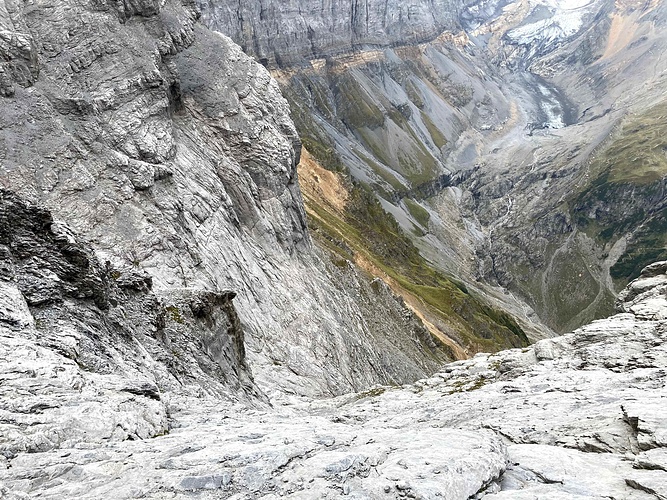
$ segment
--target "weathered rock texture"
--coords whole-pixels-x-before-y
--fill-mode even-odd
[[[447,358],[419,323],[392,294],[371,285],[353,269],[326,264],[309,241],[296,173],[300,144],[285,101],[270,74],[225,37],[197,24],[198,12],[191,1],[69,2],[42,2],[38,9],[17,2],[1,2],[3,90],[0,118],[0,185],[29,202],[43,204],[58,223],[63,223],[123,280],[129,271],[148,274],[154,295],[165,301],[174,320],[198,321],[197,314],[213,315],[211,322],[236,314],[235,327],[245,332],[245,350],[239,339],[208,338],[211,352],[235,352],[238,364],[247,362],[265,392],[280,388],[302,394],[337,394],[379,383],[400,383],[422,377]],[[173,356],[185,356],[184,363],[199,363],[176,343]],[[128,321],[141,325],[142,315],[129,314]],[[43,287],[55,287],[46,275]],[[233,305],[228,290],[236,294]]]
[[[115,268],[98,260],[90,247],[80,242],[67,227],[55,222],[48,211],[25,202],[3,189],[0,198],[0,250],[2,257],[0,273],[0,320],[2,380],[0,419],[2,456],[11,459],[16,453],[44,451],[79,442],[101,443],[108,440],[143,439],[167,432],[169,428],[169,398],[172,393],[208,394],[224,401],[261,401],[262,397],[254,385],[245,362],[242,330],[232,303],[233,292],[207,293],[193,289],[170,294],[168,298],[159,297],[152,289],[152,278],[134,267]]]
[[[167,1],[1,3],[0,241],[0,494],[8,498],[222,498],[321,498],[348,495],[363,498],[663,498],[667,497],[665,453],[667,296],[667,263],[653,265],[619,297],[619,314],[529,348],[482,356],[442,367],[435,376],[399,388],[438,365],[442,355],[419,324],[386,287],[367,281],[348,265],[337,266],[320,258],[308,239],[296,176],[298,140],[277,86],[267,73],[229,40],[198,25],[192,3]],[[469,91],[455,85],[440,91],[472,108]],[[374,383],[390,384],[332,399],[307,398],[369,388]],[[480,116],[496,116],[480,102]],[[490,191],[502,200],[504,183]],[[445,61],[435,50],[425,60]],[[348,106],[346,120],[360,118]],[[453,51],[456,40],[440,41]]]
[[[372,187],[419,248],[435,265],[464,279],[468,285],[524,319],[522,326],[536,338],[553,330],[563,333],[611,312],[616,293],[648,263],[666,258],[665,140],[663,91],[667,72],[667,4],[658,1],[638,2],[631,0],[516,1],[400,2],[369,0],[362,2],[299,2],[299,10],[289,4],[279,13],[270,1],[243,3],[221,0],[200,1],[206,24],[232,36],[247,51],[271,66],[293,108],[295,121],[307,148],[326,165],[349,169],[352,177]],[[500,293],[483,283],[499,285],[513,294]],[[433,182],[445,176],[451,179],[446,183]]]
[[[169,433],[142,440],[167,429],[166,418],[158,411],[165,395],[147,385],[121,386],[119,378],[87,373],[52,348],[14,332],[31,321],[29,310],[18,300],[2,303],[3,361],[0,365],[4,398],[0,476],[4,496],[11,499],[38,495],[43,498],[341,498],[449,498],[655,499],[667,497],[667,395],[665,391],[667,368],[667,262],[651,265],[620,297],[617,315],[591,324],[563,337],[540,341],[531,348],[506,351],[444,366],[435,376],[401,388],[382,387],[329,400],[296,399],[277,409],[251,408],[241,402],[221,404],[220,398],[176,396],[169,400]],[[132,427],[133,421],[121,420],[116,432],[132,432],[133,440],[120,442],[104,434],[102,425],[96,425],[93,394],[108,403],[104,408],[105,424],[122,419],[127,408],[143,408],[144,428]],[[84,431],[69,436],[68,429],[88,423]],[[81,421],[73,418],[81,408]]]
[[[241,44],[244,50],[265,64],[285,66],[302,63],[304,59],[318,58],[346,53],[363,46],[388,46],[431,39],[456,25],[459,11],[463,6],[463,2],[448,0],[419,0],[407,3],[393,0],[370,0],[298,1],[256,0],[248,2],[209,0],[198,0],[204,21],[207,25],[228,35]]]

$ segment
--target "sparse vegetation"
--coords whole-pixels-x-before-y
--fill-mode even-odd
[[[479,389],[487,384],[487,380],[481,377],[478,377],[471,381],[467,378],[453,382],[450,387],[450,391],[449,394],[453,394],[457,393],[474,391]]]
[[[405,91],[408,96],[410,100],[417,108],[422,109],[426,106],[421,96],[420,92],[417,88],[411,81],[407,81],[405,85]]]
[[[647,184],[662,180],[667,173],[667,101],[663,101],[640,115],[632,116],[623,127],[619,137],[595,160],[597,168],[609,171],[609,182],[618,183]]]
[[[529,343],[525,334],[518,325],[508,314],[487,305],[479,298],[470,293],[464,285],[455,281],[432,268],[402,231],[394,218],[385,212],[373,193],[362,184],[350,187],[350,195],[346,213],[339,213],[329,208],[320,200],[306,199],[310,226],[316,238],[339,257],[353,260],[360,258],[367,262],[401,291],[414,297],[430,315],[447,326],[447,331],[454,334],[458,342],[472,352],[487,351],[496,351],[503,348],[524,346]]]
[[[406,293],[411,294],[432,315],[438,318],[461,345],[473,352],[526,345],[528,340],[525,334],[509,315],[484,304],[482,299],[469,293],[465,286],[435,271],[423,258],[392,217],[383,210],[374,193],[365,185],[352,185],[349,175],[344,173],[350,188],[350,197],[345,214],[332,210],[319,200],[306,199],[312,231],[321,244],[335,255],[337,266],[361,256],[379,273],[383,273]],[[356,134],[370,154],[354,151],[378,176],[395,190],[404,190],[405,186],[378,163],[378,161],[399,172],[414,186],[433,179],[438,169],[437,161],[411,127],[405,113],[384,103],[385,112],[348,73],[333,75],[332,85],[336,116]],[[346,172],[343,164],[334,147],[306,111],[293,104],[292,112],[304,145],[326,169],[336,172]],[[422,237],[428,229],[430,216],[427,210],[414,200],[406,200],[406,206],[415,221],[414,233]],[[398,155],[392,155],[384,129],[389,120],[407,134],[406,143]],[[447,144],[446,138],[429,117],[422,111],[422,119],[435,145],[440,149]],[[316,109],[325,114],[323,92],[318,92]],[[413,89],[414,98],[419,96],[417,89]]]
[[[667,100],[641,114],[629,117],[618,135],[598,156],[590,165],[590,171],[596,175],[586,188],[572,199],[573,216],[578,226],[602,245],[615,242],[622,235],[631,235],[625,252],[609,272],[620,287],[637,277],[644,266],[654,261],[667,258],[667,224],[663,198],[664,181],[667,171]]]
[[[334,146],[331,141],[327,136],[313,120],[312,115],[300,104],[301,98],[295,93],[299,87],[296,83],[293,87],[291,86],[284,87],[284,94],[290,104],[291,116],[298,130],[303,146],[315,156],[323,167],[334,172],[344,172],[346,169],[336,151]],[[318,94],[322,93],[321,89]]]
[[[171,305],[170,306],[166,306],[165,309],[170,315],[173,321],[180,324],[183,324],[184,322],[181,312],[178,307]]]
[[[367,398],[374,398],[379,396],[383,394],[387,391],[387,387],[378,386],[359,393],[354,396],[353,401],[358,401]]]
[[[327,141],[319,137],[313,130],[310,134],[302,137],[303,146],[315,156],[317,157],[322,165],[329,170],[336,172],[343,172],[346,170],[333,145],[327,143]]]
[[[373,102],[366,92],[354,78],[347,73],[335,75],[332,87],[335,91],[336,106],[339,119],[347,126],[353,130],[364,128],[374,129],[380,127],[384,124],[385,118],[384,114],[380,108]]]
[[[428,223],[430,219],[430,213],[419,204],[410,198],[406,198],[402,201],[404,201],[407,208],[409,212],[412,216],[423,228],[428,229]]]
[[[421,114],[422,120],[427,128],[432,139],[437,148],[441,149],[447,144],[447,140],[439,128],[437,127],[426,113],[422,112]]]
[[[373,160],[369,158],[360,151],[354,148],[354,153],[366,163],[379,177],[390,185],[394,189],[398,191],[406,190],[406,186],[401,183],[391,172],[389,172],[384,168],[379,165]]]
[[[612,278],[624,282],[638,277],[644,267],[649,264],[661,260],[667,260],[667,209],[664,209],[639,227],[629,242],[625,252],[610,270]]]

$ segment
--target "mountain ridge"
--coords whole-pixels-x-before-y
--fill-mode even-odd
[[[531,306],[563,330],[611,306],[612,270],[618,261],[632,274],[648,256],[646,248],[662,249],[660,188],[663,181],[660,63],[665,4],[615,5],[622,27],[638,21],[631,37],[586,49],[587,37],[555,38],[562,48],[533,62],[557,61],[553,75],[521,73],[516,63],[531,47],[508,47],[508,67],[497,66],[474,37],[444,36],[430,42],[311,63],[306,69],[278,74],[306,143],[305,151],[277,81],[227,37],[199,24],[196,4],[190,0],[44,1],[38,4],[0,1],[0,470],[0,496],[8,498],[338,498],[661,498],[667,496],[665,405],[667,310],[667,262],[652,263],[618,295],[615,313],[559,337],[538,339],[549,332]],[[513,31],[580,6],[522,2],[520,8],[540,8],[534,16],[507,19],[515,3],[471,3],[465,23],[498,19]],[[604,55],[567,76],[568,54]],[[629,70],[645,84],[636,94],[623,95]],[[595,92],[609,92],[588,110],[579,106]],[[567,125],[566,97],[579,117]],[[509,338],[517,348],[490,353],[475,351],[498,350]],[[647,71],[629,55],[656,63]],[[530,346],[521,325],[533,326]],[[637,143],[649,145],[634,161]]]
[[[449,357],[422,334],[422,328],[392,294],[372,290],[369,281],[354,270],[335,266],[313,246],[308,235],[296,172],[300,142],[278,88],[266,70],[242,53],[230,40],[199,25],[192,2],[133,2],[134,18],[110,4],[98,3],[35,9],[18,8],[2,20],[9,33],[24,27],[32,38],[32,56],[41,68],[35,82],[18,81],[13,84],[13,95],[3,98],[0,137],[2,186],[30,203],[42,203],[56,221],[69,226],[79,240],[92,247],[101,263],[108,261],[113,269],[137,269],[150,275],[154,290],[180,304],[184,292],[195,290],[216,293],[231,289],[237,294],[234,304],[244,330],[248,362],[268,393],[279,388],[304,394],[336,394],[380,382],[401,382],[423,376]],[[392,327],[386,332],[378,320],[379,313]],[[24,63],[11,58],[3,67]],[[69,29],[72,37],[61,37]]]

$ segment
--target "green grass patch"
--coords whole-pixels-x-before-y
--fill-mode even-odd
[[[358,129],[356,132],[361,141],[372,154],[376,158],[381,162],[390,167],[396,168],[395,162],[388,156],[388,148],[378,140],[375,133],[368,129]]]
[[[665,220],[663,179],[667,174],[667,100],[640,114],[631,116],[624,123],[618,136],[591,162],[590,170],[595,176],[585,189],[572,197],[570,202],[572,217],[580,228],[601,245],[610,244],[622,236],[629,236],[628,245],[624,253],[609,271],[619,288],[637,277],[644,266],[654,261],[667,258],[667,224]]]
[[[548,289],[547,303],[553,306],[553,310],[549,312],[553,322],[559,331],[566,329],[571,320],[581,312],[584,307],[592,302],[600,291],[600,286],[588,270],[587,263],[578,250],[573,248],[554,257],[551,277],[552,285]]]
[[[343,248],[348,248],[356,254],[360,254],[368,261],[388,275],[405,290],[421,301],[428,310],[456,332],[456,338],[460,344],[474,352],[483,351],[495,351],[505,348],[529,345],[528,338],[511,316],[486,304],[482,299],[471,294],[463,284],[455,281],[432,268],[421,255],[390,214],[386,213],[371,191],[361,184],[352,188],[347,215],[340,216],[317,204],[315,200],[308,200],[308,207],[314,214],[310,219],[310,226],[316,228],[315,236],[340,257]],[[334,244],[335,239],[343,242],[338,245]]]
[[[397,178],[376,162],[365,155],[356,148],[352,151],[369,166],[373,172],[375,172],[379,177],[390,185],[394,190],[398,191],[402,191],[407,189],[405,185],[398,180]]]
[[[403,200],[408,210],[411,215],[423,228],[428,229],[428,225],[430,218],[430,213],[419,204],[413,200],[409,198],[404,198]]]
[[[410,100],[415,106],[421,110],[426,106],[419,90],[411,81],[407,81],[404,88],[407,95]]]
[[[398,157],[399,164],[401,171],[406,178],[411,182],[413,186],[418,186],[434,179],[438,170],[435,158],[427,151],[421,142],[417,142],[416,158],[407,152],[399,152]]]
[[[301,139],[303,145],[312,155],[316,157],[321,165],[328,170],[336,172],[347,172],[347,169],[341,160],[337,152],[333,143],[325,131],[320,128],[315,122],[308,107],[303,104],[305,98],[298,92],[299,84],[294,87],[287,86],[283,88],[283,92],[290,105],[291,115]]]
[[[441,131],[433,122],[427,114],[421,111],[421,116],[422,120],[427,128],[430,135],[434,143],[438,149],[442,149],[448,142],[446,138]]]
[[[406,150],[398,154],[399,165],[402,172],[414,185],[418,185],[434,179],[438,170],[437,161],[429,151],[421,140],[416,134],[405,117],[398,110],[393,110],[390,114],[391,119],[405,132],[410,136],[414,145],[411,151]]]
[[[314,157],[318,158],[319,164],[328,170],[336,172],[346,172],[347,170],[340,158],[333,145],[327,143],[314,134],[312,132],[311,134],[302,136],[302,144]]]
[[[629,242],[625,252],[610,270],[611,277],[623,283],[638,277],[645,266],[654,262],[667,259],[667,209],[663,209],[640,227]]]
[[[392,149],[383,135],[368,128],[362,128],[355,131],[361,141],[373,156],[386,165],[398,171],[414,186],[433,180],[436,176],[439,170],[437,161],[418,137],[405,117],[397,110],[391,110],[389,119],[409,136],[406,140],[406,147],[396,153],[396,158],[389,156]]]
[[[610,171],[609,182],[618,183],[649,184],[662,179],[667,173],[667,100],[642,113],[629,118],[623,126],[619,137],[612,142],[595,161],[597,168]]]
[[[381,109],[374,103],[372,98],[368,94],[352,76],[346,72],[334,76],[332,84],[335,99],[338,118],[347,126],[352,130],[356,130],[365,127],[372,129],[378,128],[385,124],[385,116]]]

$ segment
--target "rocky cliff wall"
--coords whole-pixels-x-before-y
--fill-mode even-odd
[[[2,91],[0,122],[0,439],[0,494],[12,499],[35,495],[56,498],[206,497],[279,495],[305,498],[333,496],[456,498],[665,498],[665,263],[653,265],[620,296],[618,314],[557,339],[445,366],[434,376],[404,387],[384,386],[326,401],[293,398],[279,409],[269,409],[260,391],[315,395],[334,394],[380,382],[396,384],[427,372],[441,359],[416,321],[383,285],[366,281],[348,265],[327,263],[309,243],[294,175],[297,141],[284,104],[268,74],[228,40],[195,24],[196,13],[188,2],[43,2],[38,5],[0,2]],[[502,202],[502,182],[495,192]]]
[[[41,204],[78,237],[91,246],[100,262],[108,261],[113,269],[131,269],[150,275],[154,294],[173,306],[173,317],[185,317],[191,296],[217,297],[229,290],[237,294],[234,300],[238,321],[245,334],[245,359],[264,391],[280,388],[302,394],[334,394],[380,382],[400,383],[424,375],[445,359],[407,310],[391,293],[376,290],[354,270],[325,264],[309,241],[296,173],[300,143],[278,87],[266,70],[247,56],[232,41],[197,24],[198,13],[192,2],[47,2],[35,9],[12,2],[1,3],[4,99],[0,102],[0,184],[26,202]],[[224,301],[215,306],[227,311],[232,302]]]
[[[450,0],[418,0],[407,2],[388,0],[374,0],[288,1],[260,0],[248,2],[201,0],[197,2],[201,9],[204,22],[212,28],[228,35],[243,47],[244,51],[266,64],[273,66],[287,66],[301,62],[305,59],[319,58],[347,53],[365,46],[387,47],[396,44],[416,43],[438,36],[443,30],[456,28],[463,3]]]
[[[143,439],[166,433],[173,424],[170,419],[171,408],[180,395],[187,394],[213,398],[229,404],[240,401],[262,405],[266,399],[255,386],[244,356],[244,334],[232,302],[232,291],[174,290],[166,296],[154,290],[151,276],[131,265],[115,267],[109,262],[100,262],[92,248],[80,240],[67,226],[55,221],[48,210],[25,201],[3,189],[0,193],[0,335],[2,339],[0,362],[4,374],[0,398],[2,406],[0,452],[7,459],[18,453],[43,451],[82,441],[99,443],[108,440]]]

